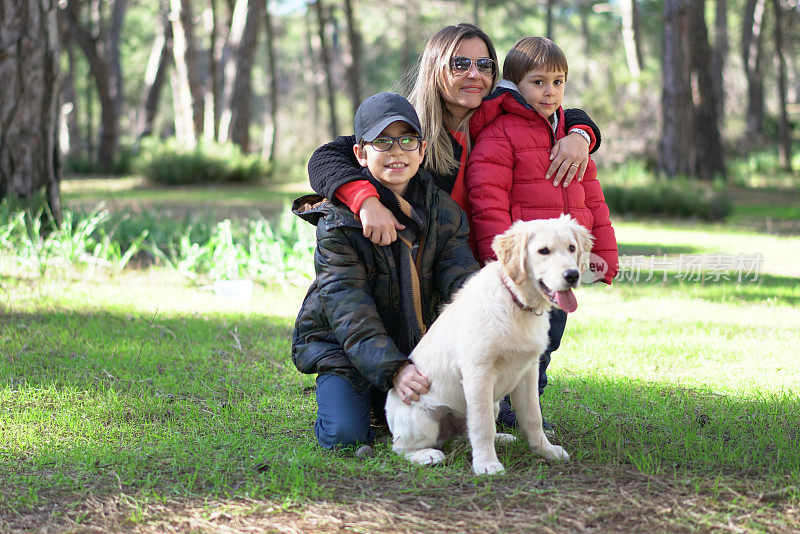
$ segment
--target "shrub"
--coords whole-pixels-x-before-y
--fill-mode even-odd
[[[200,142],[194,150],[183,147],[174,138],[169,140],[148,139],[143,142],[141,151],[134,165],[135,169],[153,183],[172,185],[220,183],[246,183],[255,182],[268,173],[268,165],[257,154],[249,155],[243,154],[236,144],[220,144],[212,142]]]
[[[110,166],[103,166],[94,159],[87,158],[85,154],[68,154],[64,157],[63,172],[66,175],[103,175],[122,176],[131,174],[133,170],[133,163],[136,158],[136,153],[133,147],[121,144],[118,148],[113,160]]]
[[[709,221],[722,220],[731,213],[732,207],[729,199],[725,194],[709,188],[704,188],[688,180],[670,179],[670,180],[655,181],[648,184],[631,186],[617,185],[607,185],[603,188],[607,204],[613,213],[640,216],[656,216],[686,218],[696,218]]]
[[[212,225],[199,224],[179,228],[163,242],[159,243],[150,238],[143,247],[159,262],[168,266],[191,278],[202,276],[215,280],[245,278],[267,280],[305,281],[314,277],[313,256],[316,244],[314,227],[295,216],[287,206],[276,222],[271,224],[262,217],[236,223],[227,219]]]
[[[64,211],[60,225],[56,225],[49,213],[44,208],[37,211],[14,209],[4,200],[0,205],[0,256],[27,268],[36,270],[43,274],[50,267],[70,267],[82,265],[92,268],[99,265],[121,271],[139,250],[148,233],[145,228],[123,248],[114,238],[115,228],[108,228],[109,211],[99,206],[87,214],[76,214],[70,211]]]
[[[16,209],[6,200],[0,203],[0,261],[43,273],[49,268],[103,267],[118,271],[127,267],[132,259],[149,258],[144,264],[152,263],[172,268],[189,277],[216,280],[245,278],[269,281],[305,282],[314,276],[313,257],[316,243],[314,227],[295,216],[287,206],[276,222],[271,223],[262,217],[241,221],[227,220],[216,222],[193,215],[178,222],[165,216],[146,214],[140,216],[111,214],[100,205],[88,213],[64,211],[61,225],[56,227],[44,210]]]

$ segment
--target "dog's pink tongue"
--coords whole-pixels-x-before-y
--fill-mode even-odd
[[[568,313],[574,312],[578,306],[576,297],[571,289],[566,289],[568,290],[556,292],[556,302],[559,307],[564,311]]]

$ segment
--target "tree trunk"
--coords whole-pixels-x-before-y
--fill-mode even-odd
[[[222,64],[223,50],[226,37],[222,32],[224,28],[229,27],[220,23],[220,14],[217,0],[211,0],[204,11],[204,25],[210,41],[208,52],[208,69],[211,82],[210,91],[206,91],[205,98],[205,114],[203,134],[204,139],[216,139],[218,135],[222,92]]]
[[[234,10],[229,37],[230,55],[225,67],[225,78],[223,96],[223,107],[221,115],[219,137],[220,142],[232,141],[241,147],[244,152],[249,151],[249,132],[248,132],[252,98],[251,75],[256,48],[258,32],[264,6],[263,0],[237,0]]]
[[[107,42],[108,59],[111,77],[111,83],[114,84],[113,91],[113,97],[115,101],[115,107],[117,111],[117,122],[122,109],[123,99],[123,78],[121,66],[120,51],[121,33],[125,15],[128,5],[126,0],[115,0],[112,6],[112,10]]]
[[[80,142],[81,138],[78,117],[77,94],[74,82],[77,70],[74,51],[69,38],[69,26],[64,17],[59,17],[60,38],[61,48],[66,52],[68,72],[63,73],[63,79],[61,95],[62,105],[62,120],[66,120],[66,129],[60,134],[61,138],[59,142],[61,155],[78,156],[81,152]]]
[[[175,72],[172,77],[174,85],[173,92],[174,98],[173,103],[176,138],[179,144],[188,148],[194,148],[197,143],[197,134],[201,129],[195,122],[194,106],[195,102],[192,87],[192,77],[196,77],[196,67],[194,63],[194,55],[193,44],[190,44],[191,28],[191,12],[186,12],[192,8],[189,0],[170,0],[170,17],[173,39],[173,58],[175,66]],[[197,114],[197,119],[202,115]]]
[[[362,99],[360,78],[361,80],[361,36],[353,12],[352,4],[354,0],[344,0],[345,14],[349,44],[349,56],[346,63],[347,71],[348,88],[354,114],[361,103]]]
[[[715,5],[716,9],[715,18],[715,44],[712,53],[712,73],[717,101],[717,107],[716,112],[719,118],[724,119],[724,110],[725,94],[723,81],[725,65],[725,59],[729,52],[728,33],[727,0],[716,0]]]
[[[586,58],[594,58],[593,49],[593,34],[590,26],[589,21],[593,15],[591,0],[581,0],[578,5],[581,38],[582,44],[582,51]],[[594,74],[592,67],[583,69],[582,76],[584,85],[587,87],[591,85]],[[587,65],[592,65],[591,59]]]
[[[774,41],[775,45],[775,61],[778,74],[779,112],[779,154],[781,166],[787,171],[791,171],[791,140],[787,109],[787,86],[786,63],[783,50],[784,49],[782,25],[782,10],[780,0],[772,0],[773,10],[775,22]]]
[[[56,223],[60,223],[60,206],[59,199],[60,169],[57,143],[59,91],[59,69],[58,60],[60,52],[57,0],[0,0],[0,79],[3,95],[0,102],[0,199],[7,197],[31,198],[43,189]]]
[[[420,6],[418,0],[407,0],[403,5],[403,14],[402,67],[402,72],[409,72],[416,58],[417,35],[420,22]],[[410,92],[410,88],[413,84],[412,80],[406,90],[406,92]]]
[[[699,178],[709,180],[716,176],[725,174],[722,148],[718,124],[716,94],[711,70],[712,66],[712,55],[708,40],[708,34],[705,19],[705,0],[692,0],[691,5],[693,11],[690,17],[691,23],[691,60],[696,84],[692,92],[694,96],[694,107],[695,151],[694,174]]]
[[[104,24],[98,7],[94,6],[92,16],[97,19],[98,31],[89,31],[82,25],[79,10],[79,3],[72,1],[67,3],[64,9],[70,23],[71,35],[78,43],[86,56],[90,67],[90,73],[94,80],[100,102],[101,112],[101,128],[97,159],[100,166],[107,169],[111,167],[116,153],[119,137],[119,122],[121,97],[120,93],[121,85],[118,56],[119,30],[117,26],[121,24],[127,4],[125,0],[114,0],[112,7],[111,39],[104,30]]]
[[[555,0],[546,0],[546,37],[552,40],[555,40],[554,35],[554,22],[553,11],[555,3]]]
[[[173,31],[173,51],[183,100],[188,96],[188,116],[192,127],[191,133],[195,140],[203,129],[204,121],[204,89],[200,79],[197,46],[195,37],[192,4],[191,0],[170,0],[171,8],[171,19]]]
[[[95,133],[94,128],[95,121],[94,108],[94,96],[93,85],[90,81],[85,84],[86,132],[86,158],[87,162],[96,161]]]
[[[305,28],[305,33],[303,63],[303,81],[306,88],[306,96],[308,111],[308,116],[311,117],[312,123],[310,129],[313,133],[315,141],[319,141],[319,122],[317,119],[320,115],[320,108],[319,104],[320,96],[320,89],[319,78],[317,75],[317,67],[315,59],[318,55],[314,45],[313,28],[313,24],[311,14],[309,9],[307,9],[304,16]],[[313,142],[315,146],[319,142]]]
[[[243,152],[249,152],[249,126],[251,117],[252,97],[252,68],[254,64],[259,31],[263,17],[264,5],[263,0],[250,0],[243,37],[236,58],[237,65],[233,95],[230,136],[230,140],[240,146]]]
[[[267,116],[264,132],[263,153],[269,162],[274,162],[276,152],[278,133],[278,77],[274,43],[275,36],[272,18],[270,11],[269,0],[265,0],[265,29],[266,37],[267,69],[269,81],[268,108],[266,115]]]
[[[140,139],[151,134],[169,62],[172,56],[172,28],[167,15],[163,14],[158,24],[157,31],[146,68],[142,102],[138,115],[138,138]]]
[[[748,97],[746,117],[747,129],[747,135],[750,140],[759,140],[763,133],[764,104],[763,89],[763,57],[763,26],[766,0],[747,0],[742,26],[742,55],[748,87]]]
[[[681,174],[688,175],[692,173],[695,152],[693,131],[691,87],[691,66],[689,49],[690,7],[687,0],[665,0],[665,6],[662,104],[663,128],[660,144],[659,161],[659,170],[670,176]]]
[[[327,17],[321,0],[316,0],[314,4],[316,11],[318,26],[318,32],[320,44],[320,58],[323,68],[330,121],[329,128],[331,138],[335,138],[338,134],[338,121],[335,100],[335,92],[333,82],[333,77],[329,50],[326,35]]]
[[[248,10],[248,0],[236,0],[235,4],[231,13],[231,18],[226,40],[222,50],[221,61],[222,84],[219,102],[219,122],[217,138],[218,142],[223,143],[228,142],[232,112],[231,108],[237,67],[235,59],[242,42]]]
[[[638,80],[640,76],[641,72],[640,54],[637,49],[637,45],[635,37],[636,35],[634,24],[634,12],[636,8],[636,0],[621,0],[620,7],[622,17],[622,36],[626,57],[629,72],[634,80]]]

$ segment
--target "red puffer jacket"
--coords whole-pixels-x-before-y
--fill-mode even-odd
[[[544,177],[550,164],[549,153],[557,138],[565,136],[563,108],[558,109],[558,127],[555,135],[547,119],[528,106],[514,84],[504,80],[493,93],[485,99],[470,121],[470,132],[475,144],[469,158],[465,176],[472,230],[478,253],[478,259],[482,264],[495,257],[490,245],[494,237],[509,228],[513,221],[554,218],[564,213],[571,215],[592,233],[595,239],[593,250],[608,266],[601,279],[610,284],[618,269],[618,257],[616,240],[594,162],[590,161],[582,182],[572,181],[568,187],[556,187]]]

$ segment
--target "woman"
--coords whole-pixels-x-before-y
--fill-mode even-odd
[[[469,213],[463,176],[470,147],[468,131],[469,118],[497,83],[499,71],[496,53],[490,37],[471,23],[444,27],[429,39],[421,56],[418,74],[409,98],[420,118],[428,148],[424,168],[433,175],[435,183],[450,194],[462,208]],[[404,228],[388,210],[380,204],[376,190],[364,179],[352,148],[355,142],[353,136],[342,136],[314,151],[308,165],[310,184],[316,192],[328,198],[338,198],[359,215],[365,236],[377,244],[388,245],[397,239],[397,230]],[[554,178],[554,186],[567,185],[573,179],[581,180],[589,160],[589,149],[596,150],[600,142],[600,132],[588,116],[580,109],[565,110],[566,128],[570,133],[555,144],[551,153],[552,162],[546,176]]]

